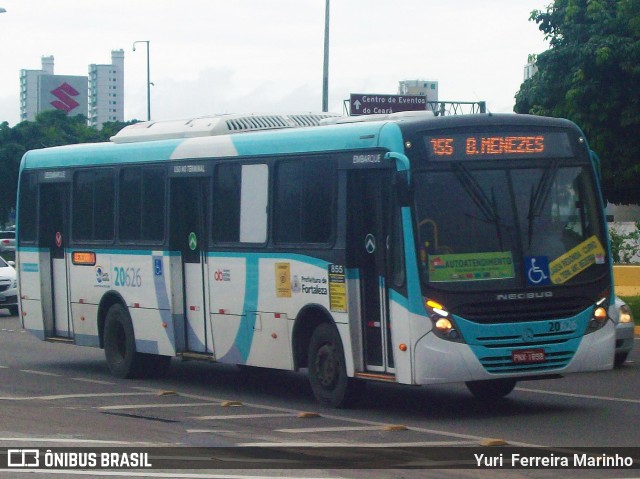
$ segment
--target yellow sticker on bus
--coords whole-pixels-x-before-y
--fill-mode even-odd
[[[290,263],[275,263],[276,296],[280,298],[291,298],[291,282],[290,267]]]
[[[604,262],[605,251],[597,236],[594,235],[551,262],[549,266],[552,284],[562,284],[594,264]]]

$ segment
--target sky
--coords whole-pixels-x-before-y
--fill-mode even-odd
[[[155,120],[188,118],[223,113],[272,113],[322,111],[322,94],[325,0],[0,0],[0,43],[0,122],[7,121],[11,127],[19,122],[19,77],[21,69],[41,69],[41,56],[55,56],[55,74],[87,76],[89,64],[111,64],[111,50],[125,50],[125,120],[147,119],[147,68],[145,43],[132,50],[134,41],[150,41],[151,117]],[[351,93],[397,94],[399,80],[438,80],[439,101],[485,101],[491,112],[513,112],[514,96],[521,86],[527,55],[547,50],[548,44],[535,23],[528,20],[532,9],[545,9],[550,0],[330,0],[329,111],[344,114],[344,102]]]

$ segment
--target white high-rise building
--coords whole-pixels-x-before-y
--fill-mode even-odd
[[[401,95],[425,96],[427,101],[426,110],[434,110],[435,103],[438,102],[438,81],[418,80],[404,80],[399,82],[398,94]]]
[[[42,70],[32,70],[22,69],[20,72],[20,117],[21,121],[34,121],[39,111],[39,85],[38,78],[43,75],[54,75],[54,56],[42,56],[41,60]]]
[[[124,121],[124,50],[120,49],[111,51],[112,64],[104,65],[93,64],[89,65],[89,91],[88,124],[99,129],[105,122],[120,121]]]
[[[538,68],[536,64],[537,60],[537,55],[531,53],[528,57],[527,63],[524,68],[524,74],[523,76],[525,81],[532,78],[538,70]]]
[[[438,102],[438,81],[418,80],[404,80],[399,82],[398,94],[403,95],[407,95],[426,96],[429,103],[430,101]]]

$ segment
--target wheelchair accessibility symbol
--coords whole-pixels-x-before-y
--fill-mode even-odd
[[[546,285],[550,284],[549,262],[548,257],[542,256],[527,256],[525,259],[525,268],[528,285]]]

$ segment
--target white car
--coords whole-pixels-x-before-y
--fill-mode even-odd
[[[626,360],[633,347],[634,341],[634,331],[635,325],[633,316],[630,308],[624,301],[616,297],[612,318],[616,324],[616,338],[614,363],[616,367],[622,365]]]
[[[15,245],[16,241],[15,236],[15,231],[0,231],[0,253],[12,252],[15,251]]]
[[[18,315],[17,286],[17,279],[16,272],[13,266],[13,262],[7,262],[0,256],[0,309],[8,309],[11,315]]]

